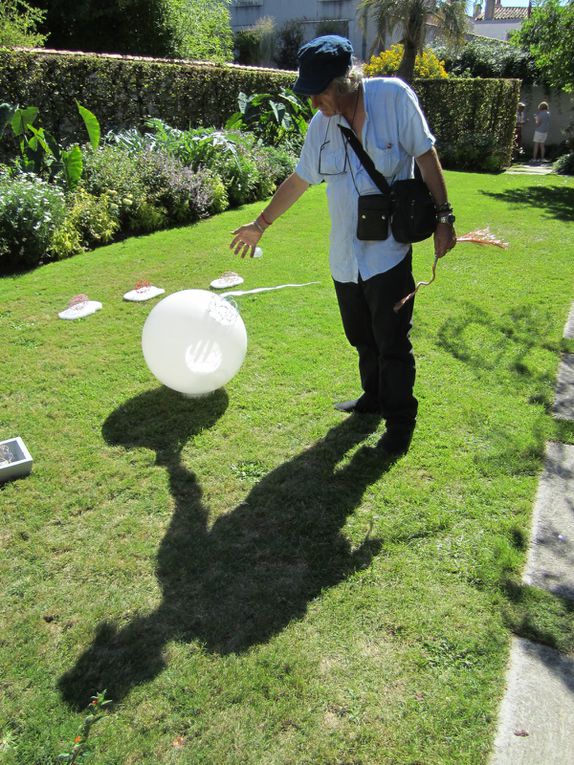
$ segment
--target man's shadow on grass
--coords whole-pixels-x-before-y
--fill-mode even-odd
[[[347,518],[359,504],[365,489],[388,469],[388,465],[371,447],[360,447],[344,466],[337,467],[346,453],[376,429],[379,419],[350,417],[331,429],[320,441],[266,475],[238,506],[208,526],[209,510],[202,501],[202,491],[194,474],[181,462],[181,450],[193,435],[213,425],[226,409],[228,397],[221,391],[206,399],[187,400],[162,388],[136,397],[112,413],[102,428],[107,443],[132,448],[144,447],[156,450],[157,462],[167,469],[176,508],[168,530],[159,548],[156,573],[164,596],[156,611],[136,618],[120,629],[112,622],[98,624],[93,642],[58,683],[65,701],[81,709],[93,694],[106,688],[111,699],[118,703],[133,687],[157,676],[165,667],[163,652],[167,641],[199,641],[207,651],[222,655],[239,654],[279,633],[292,620],[304,616],[309,602],[325,588],[336,585],[358,569],[368,565],[381,546],[380,540],[365,538],[354,550],[341,531]]]
[[[569,222],[574,221],[574,188],[553,186],[533,185],[522,188],[509,189],[499,192],[492,192],[482,191],[483,194],[509,204],[532,207],[545,210],[550,216],[561,221]]]

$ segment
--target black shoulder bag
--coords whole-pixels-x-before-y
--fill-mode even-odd
[[[421,178],[396,181],[390,186],[383,174],[377,170],[372,160],[360,143],[354,132],[346,127],[339,125],[342,132],[377,187],[381,190],[382,194],[359,195],[358,208],[357,239],[370,241],[387,239],[389,224],[394,238],[399,243],[409,243],[418,242],[428,238],[434,233],[437,225],[436,207],[427,186]]]

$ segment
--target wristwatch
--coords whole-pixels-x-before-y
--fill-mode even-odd
[[[453,209],[449,202],[445,202],[437,206],[436,210],[437,214],[437,222],[440,223],[447,224],[452,226],[455,221],[455,217],[453,213]]]
[[[440,223],[447,224],[452,226],[456,220],[455,215],[451,212],[442,212],[437,214],[437,222]]]

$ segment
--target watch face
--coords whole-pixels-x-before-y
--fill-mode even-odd
[[[446,223],[450,225],[454,224],[455,220],[455,217],[453,213],[450,213],[446,214],[441,214],[438,219],[440,223]]]

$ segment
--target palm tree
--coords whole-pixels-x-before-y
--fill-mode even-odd
[[[379,50],[384,49],[387,37],[397,26],[402,30],[403,57],[396,75],[408,83],[412,82],[416,55],[421,53],[424,47],[426,26],[428,22],[437,26],[437,33],[453,45],[460,45],[464,39],[464,35],[468,30],[468,21],[465,10],[467,0],[360,0],[358,9],[364,26],[370,14],[375,23],[377,31],[374,48]]]

